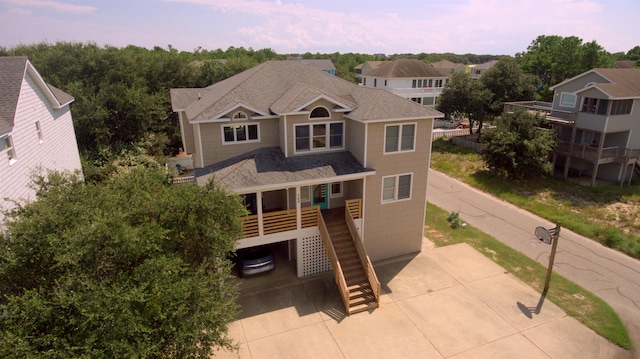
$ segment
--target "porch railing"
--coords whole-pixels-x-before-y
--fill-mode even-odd
[[[367,278],[371,286],[372,290],[377,302],[379,303],[380,291],[380,283],[376,275],[370,259],[365,250],[354,220],[361,218],[362,212],[362,199],[354,199],[345,201],[345,220],[351,233],[353,240],[361,262],[365,270]]]
[[[285,232],[298,229],[297,216],[296,209],[291,209],[264,213],[262,216],[263,235]],[[256,237],[260,235],[260,219],[258,215],[251,215],[240,218],[243,224],[243,238]],[[318,222],[319,206],[301,208],[301,213],[300,228],[305,228],[318,226]]]
[[[640,155],[640,149],[634,149],[622,147],[605,147],[598,155],[598,148],[592,146],[581,144],[573,144],[563,141],[558,144],[556,151],[594,163],[611,162],[615,161],[624,163],[631,162],[635,159],[637,160]]]

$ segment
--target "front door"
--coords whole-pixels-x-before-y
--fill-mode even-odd
[[[328,208],[327,190],[328,184],[322,184],[320,185],[312,185],[312,205],[321,207],[319,209],[324,209]]]

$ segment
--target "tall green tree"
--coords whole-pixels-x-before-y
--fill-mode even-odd
[[[37,201],[22,205],[8,214],[7,235],[0,238],[0,314],[0,358],[46,357],[51,358],[209,358],[214,347],[233,347],[226,335],[227,325],[237,314],[237,288],[229,284],[230,264],[226,258],[241,233],[238,217],[246,212],[237,198],[229,195],[211,183],[206,186],[168,184],[164,171],[158,168],[126,167],[109,179],[98,184],[86,184],[82,181],[55,173],[35,179]]]
[[[517,59],[525,72],[535,75],[538,79],[538,94],[543,101],[550,101],[554,93],[550,87],[572,77],[596,67],[613,67],[615,58],[594,41],[583,44],[581,39],[575,36],[564,37],[556,35],[540,35],[528,47],[526,52],[516,54]]]
[[[549,155],[557,145],[557,134],[550,130],[541,128],[545,119],[537,115],[533,115],[523,110],[519,110],[513,113],[504,113],[497,123],[495,128],[485,133],[482,140],[484,147],[482,156],[489,169],[498,174],[505,177],[516,177],[521,178],[527,175],[550,175],[553,170],[552,165],[548,160]]]
[[[483,83],[471,78],[468,73],[461,72],[453,74],[449,82],[445,87],[441,96],[439,97],[438,110],[451,117],[467,117],[472,125],[475,120],[479,125],[476,133],[481,134],[483,122],[487,114],[488,106],[492,97],[491,91],[484,87]],[[474,127],[470,126],[470,135]]]
[[[485,88],[492,92],[492,98],[488,104],[489,112],[495,115],[502,113],[504,102],[531,100],[535,100],[536,83],[536,79],[533,75],[524,73],[514,58],[510,57],[503,57],[491,68],[484,73],[480,79]]]

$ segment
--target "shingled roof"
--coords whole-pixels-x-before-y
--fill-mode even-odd
[[[597,88],[604,93],[611,99],[625,99],[640,98],[640,69],[634,68],[596,68],[564,81],[559,84],[552,87],[553,89],[576,79],[584,76],[589,73],[595,73],[606,79],[608,82],[593,83],[578,92],[586,91],[591,88]]]
[[[348,118],[360,121],[366,121],[390,119],[419,118],[436,118],[444,116],[439,112],[380,89],[363,87],[323,72],[315,67],[296,61],[268,61],[234,76],[203,89],[171,89],[172,104],[174,111],[184,110],[188,121],[206,121],[224,116],[228,111],[239,106],[246,106],[265,116],[303,111],[301,107],[321,97],[345,106],[349,111]],[[425,64],[429,69],[435,69]]]
[[[10,131],[14,125],[15,112],[17,108],[18,100],[27,62],[27,57],[0,57],[0,134]]]
[[[27,57],[15,56],[0,57],[0,134],[11,131],[14,126],[14,121],[16,113],[20,92],[25,74],[29,71],[34,77],[36,82],[41,88],[50,102],[53,108],[58,109],[67,105],[75,99],[72,96],[57,88],[44,82],[33,66],[29,62]]]
[[[268,147],[249,152],[201,169],[196,169],[195,176],[198,184],[203,185],[213,178],[224,188],[230,190],[245,190],[259,188],[270,185],[276,187],[284,184],[299,183],[321,179],[334,180],[341,176],[375,174],[374,170],[370,168],[365,168],[351,153],[347,151],[308,155],[304,156],[285,157],[279,147]]]
[[[382,63],[376,68],[368,72],[365,76],[384,78],[404,78],[441,77],[447,77],[448,75],[442,71],[419,60],[415,59],[398,59],[396,60]]]

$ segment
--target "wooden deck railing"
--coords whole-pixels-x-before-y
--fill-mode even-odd
[[[322,240],[334,274],[335,281],[338,286],[345,308],[345,312],[349,314],[349,291],[347,287],[346,280],[340,264],[337,258],[338,258],[333,246],[325,223],[320,211],[317,211],[317,219]]]
[[[362,199],[345,200],[345,220],[348,226],[361,262],[365,270],[369,282],[377,302],[379,303],[380,291],[380,283],[375,273],[375,271],[367,254],[362,243],[361,238],[355,225],[355,219],[361,218],[362,210]]]
[[[618,162],[625,163],[632,162],[632,160],[640,157],[640,149],[634,149],[622,147],[604,147],[598,155],[598,147],[594,147],[589,145],[579,144],[562,141],[557,146],[556,151],[594,163]]]
[[[262,215],[263,233],[265,235],[294,230],[298,229],[297,220],[297,214],[295,209],[285,210],[265,213]],[[248,215],[240,218],[243,223],[243,238],[255,237],[260,235],[259,224],[260,219],[258,215]],[[318,225],[319,206],[301,208],[301,219],[300,228],[306,228]]]

